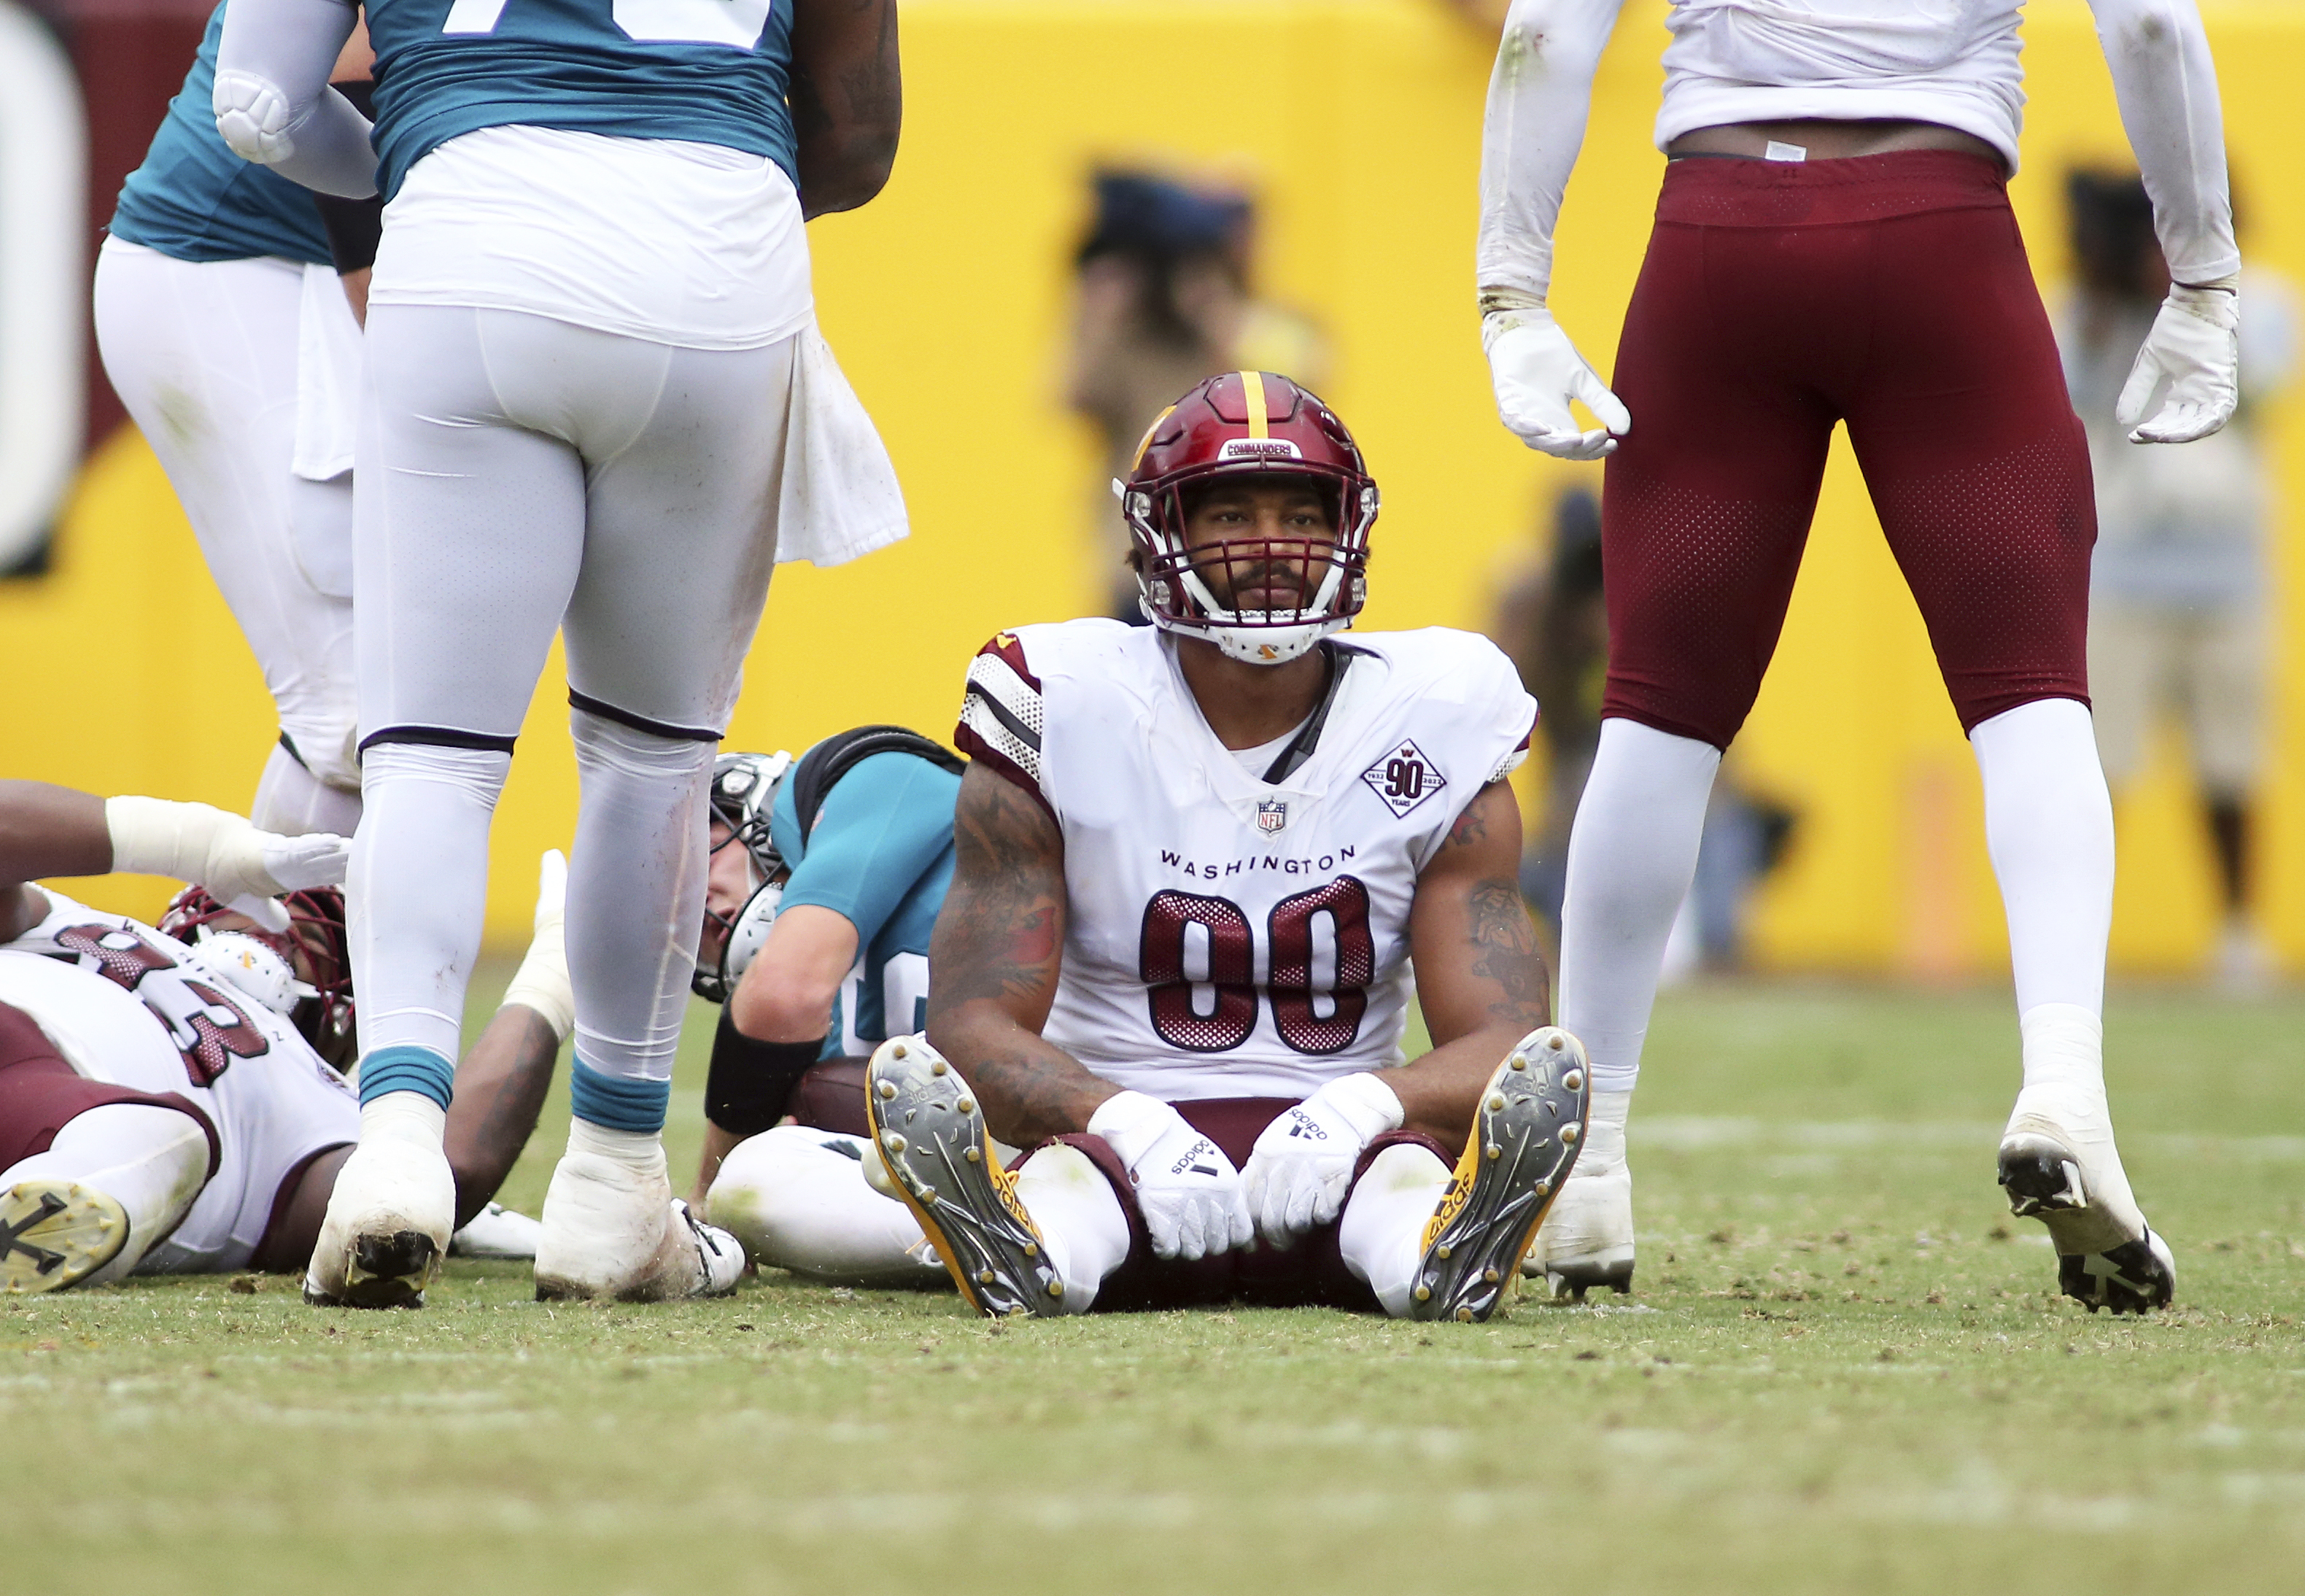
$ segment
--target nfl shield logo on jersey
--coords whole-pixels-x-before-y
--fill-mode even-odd
[[[1287,825],[1287,805],[1285,801],[1266,800],[1257,802],[1256,825],[1260,832],[1267,834],[1278,833]]]

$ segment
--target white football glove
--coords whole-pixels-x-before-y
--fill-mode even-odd
[[[1340,1210],[1357,1159],[1372,1140],[1403,1125],[1404,1110],[1392,1089],[1374,1074],[1361,1072],[1330,1082],[1274,1119],[1258,1137],[1242,1176],[1246,1201],[1263,1241],[1284,1249],[1310,1228],[1334,1221]]]
[[[506,991],[500,1006],[519,1003],[532,1009],[549,1023],[559,1041],[566,1042],[574,1024],[573,984],[568,972],[565,949],[566,855],[556,849],[545,851],[540,861],[540,887],[533,916],[533,935],[527,953]]]
[[[288,837],[260,830],[243,817],[200,803],[179,802],[139,796],[117,796],[106,800],[106,812],[115,871],[161,875],[203,886],[219,901],[276,932],[287,930],[286,911],[271,900],[279,894],[344,881],[350,840],[323,832]]]
[[[1629,411],[1587,364],[1546,309],[1533,307],[1493,311],[1483,318],[1483,343],[1491,364],[1497,406],[1502,424],[1529,447],[1564,460],[1594,460],[1612,453],[1632,422]],[[1580,429],[1569,407],[1572,399],[1582,401],[1603,425],[1592,430]]]
[[[2185,443],[2216,433],[2230,420],[2237,404],[2239,368],[2237,278],[2218,285],[2194,287],[2173,284],[2158,312],[2117,402],[2115,416],[2133,444]],[[2165,402],[2148,420],[2147,406],[2164,380],[2169,384]]]
[[[1164,1259],[1180,1257],[1188,1261],[1246,1245],[1255,1233],[1237,1169],[1217,1144],[1192,1127],[1172,1106],[1141,1093],[1124,1091],[1099,1106],[1086,1127],[1110,1144],[1130,1173],[1137,1204],[1155,1253]]]

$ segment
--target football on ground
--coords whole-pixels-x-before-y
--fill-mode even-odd
[[[999,1324],[970,1317],[949,1293],[830,1292],[771,1275],[725,1299],[642,1307],[537,1304],[523,1265],[455,1261],[421,1313],[315,1312],[285,1278],[151,1280],[0,1305],[0,1450],[18,1505],[0,1588],[28,1592],[1378,1592],[1574,1587],[1622,1592],[2294,1591],[2305,1547],[2305,1082],[2292,1064],[2305,999],[2116,998],[2108,1009],[2108,1072],[2132,1178],[2177,1252],[2181,1305],[2142,1320],[2092,1316],[2054,1293],[2054,1262],[2038,1225],[2012,1219],[1994,1183],[1995,1143],[2017,1075],[2005,995],[1815,988],[1699,989],[1662,1002],[1630,1141],[1641,1232],[1636,1294],[1571,1309],[1521,1302],[1487,1326],[1421,1325],[1315,1312],[1191,1312]],[[692,1170],[704,1061],[685,1056],[673,1108],[676,1178]],[[560,1147],[541,1132],[505,1194],[532,1212]]]

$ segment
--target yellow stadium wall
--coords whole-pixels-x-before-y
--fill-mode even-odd
[[[1335,348],[1330,395],[1359,433],[1386,493],[1368,625],[1482,624],[1505,565],[1528,549],[1536,507],[1574,471],[1526,453],[1495,425],[1470,306],[1481,102],[1493,47],[1440,4],[1410,0],[914,0],[904,12],[908,124],[895,181],[871,208],[812,225],[821,322],[889,441],[911,502],[913,539],[846,569],[782,568],[731,734],[733,745],[800,747],[848,724],[896,719],[947,736],[967,653],[1000,626],[1081,613],[1098,588],[1078,517],[1095,449],[1059,399],[1069,250],[1084,220],[1086,170],[1100,158],[1137,158],[1246,179],[1261,196],[1261,289],[1317,317]],[[1984,855],[1976,775],[1845,449],[1838,449],[1782,649],[1739,752],[1747,777],[1800,808],[1799,846],[1757,905],[1756,950],[1770,967],[1958,976],[2006,967],[1997,896]],[[273,731],[268,701],[150,453],[128,431],[95,454],[64,522],[52,575],[0,585],[0,632],[18,666],[0,713],[10,774],[244,806]],[[1648,142],[1660,76],[1662,0],[1633,0],[1601,74],[1592,128],[1564,214],[1556,308],[1604,371],[1640,255],[1662,160]],[[2299,146],[2305,18],[2286,4],[2209,4],[2236,163],[2251,200],[2251,255],[2305,281],[2305,193],[2276,156]],[[2059,176],[2069,161],[2122,151],[2106,74],[2079,0],[2035,0],[2029,26],[2027,167],[2014,191],[2046,284],[2063,273]],[[2114,958],[2131,971],[2173,972],[2199,964],[2216,930],[2203,849],[2167,760],[2124,808]],[[496,827],[490,934],[508,940],[524,931],[535,853],[569,837],[576,791],[557,660],[537,695]],[[2263,855],[2269,926],[2287,962],[2305,961],[2305,896],[2293,885],[2305,837],[2305,790],[2289,706],[2305,651],[2284,644]],[[85,889],[104,904],[149,913],[163,897],[158,883],[118,879]],[[2305,499],[2293,406],[2274,416],[2289,504]],[[2300,556],[2285,538],[2279,563],[2284,596]]]

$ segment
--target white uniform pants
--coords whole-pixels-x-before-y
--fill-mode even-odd
[[[272,258],[194,264],[116,239],[104,244],[95,274],[94,322],[106,373],[175,489],[220,591],[256,656],[298,762],[319,783],[350,796],[360,785],[354,745],[353,632],[348,573],[353,508],[350,479],[312,483],[292,474],[298,406],[299,335],[304,267]],[[259,822],[296,831],[329,818],[324,802],[318,815],[259,814]]]
[[[489,817],[555,631],[564,634],[583,792],[568,879],[567,949],[577,997],[577,1059],[600,1075],[652,1085],[668,1081],[702,918],[709,774],[772,572],[795,340],[750,350],[683,349],[511,310],[391,303],[371,306],[358,464],[356,574],[367,811],[353,862],[354,958],[364,1054],[410,1045],[453,1059],[465,985],[481,938]]]

